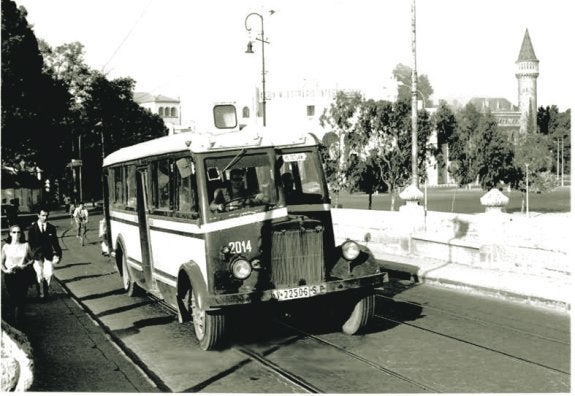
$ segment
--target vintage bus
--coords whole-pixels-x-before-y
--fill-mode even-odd
[[[335,246],[329,195],[321,161],[318,139],[309,134],[296,139],[272,129],[265,132],[237,128],[234,105],[214,106],[214,134],[189,132],[163,137],[118,150],[104,158],[105,217],[108,231],[107,237],[119,273],[128,294],[144,291],[162,299],[176,310],[180,323],[192,320],[196,337],[203,350],[216,348],[226,339],[227,325],[231,308],[250,304],[277,303],[298,299],[304,304],[310,299],[321,299],[343,313],[340,326],[345,333],[354,334],[365,327],[374,314],[375,290],[387,281],[387,274],[360,245],[350,240]]]

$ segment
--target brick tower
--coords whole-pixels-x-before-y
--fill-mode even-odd
[[[523,136],[527,133],[532,133],[537,132],[537,78],[539,74],[539,61],[536,57],[531,41],[528,30],[526,30],[518,58],[516,62],[516,77],[518,80],[518,104],[520,115],[519,125],[520,123],[519,136]]]

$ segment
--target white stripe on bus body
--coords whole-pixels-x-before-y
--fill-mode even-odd
[[[112,218],[116,218],[132,222],[137,222],[138,220],[137,215],[134,211],[134,213],[115,211],[111,210],[113,211],[110,211],[110,215]]]
[[[309,204],[305,205],[288,205],[288,210],[291,212],[309,212],[326,211],[330,211],[331,209],[331,205],[329,204]]]
[[[158,228],[175,231],[186,232],[196,234],[204,234],[236,227],[257,222],[285,217],[288,215],[287,208],[279,208],[269,211],[250,214],[201,225],[190,223],[178,222],[164,219],[154,218],[149,218],[149,225]]]
[[[156,229],[150,230],[150,242],[151,246],[153,267],[158,270],[164,273],[177,278],[177,273],[181,264],[191,261],[195,262],[198,266],[204,279],[207,280],[207,264],[205,250],[205,241],[200,238],[194,238],[193,236],[177,234]]]
[[[176,288],[177,286],[177,281],[173,279],[166,277],[154,271],[153,276],[156,280],[161,282],[171,287]]]
[[[251,214],[219,221],[202,225],[195,224],[150,217],[148,220],[150,225],[159,228],[163,228],[167,230],[186,232],[197,234],[201,234],[218,231],[266,220],[275,219],[287,216],[287,208],[279,208],[270,211]],[[137,223],[137,215],[118,211],[111,211],[111,217],[115,217],[130,222]],[[316,211],[320,205],[308,205],[314,207]]]
[[[128,257],[127,260],[127,264],[139,271],[143,271],[143,268],[139,262],[130,257]]]

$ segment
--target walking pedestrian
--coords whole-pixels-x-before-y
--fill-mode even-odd
[[[58,263],[62,256],[62,251],[58,241],[56,230],[55,226],[47,222],[49,212],[45,207],[40,207],[38,214],[38,220],[32,224],[28,232],[28,238],[34,260],[34,268],[37,278],[37,289],[39,298],[44,298],[48,296],[50,283],[53,273],[53,265]]]
[[[76,224],[77,234],[77,238],[81,238],[81,242],[82,246],[84,245],[86,233],[87,233],[88,214],[88,210],[84,207],[84,203],[80,202],[78,206],[75,210],[73,216]]]
[[[101,239],[101,254],[104,256],[109,256],[109,247],[107,241],[107,230],[106,219],[104,218],[100,220],[99,225],[99,236]]]
[[[69,207],[68,212],[70,216],[70,224],[72,227],[75,223],[74,218],[74,214],[76,207],[76,202],[71,202]]]
[[[1,251],[1,270],[4,278],[4,282],[11,307],[14,324],[18,324],[29,286],[29,276],[28,268],[33,263],[31,248],[25,239],[26,238],[19,225],[12,225],[9,229],[9,235]]]

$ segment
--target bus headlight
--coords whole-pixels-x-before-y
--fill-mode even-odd
[[[356,242],[349,240],[342,245],[342,254],[344,258],[351,261],[352,260],[356,259],[359,255],[360,251],[359,246]]]
[[[249,277],[252,271],[252,268],[250,264],[247,260],[241,258],[236,260],[231,264],[231,269],[234,276],[235,277],[241,280],[243,280]]]

